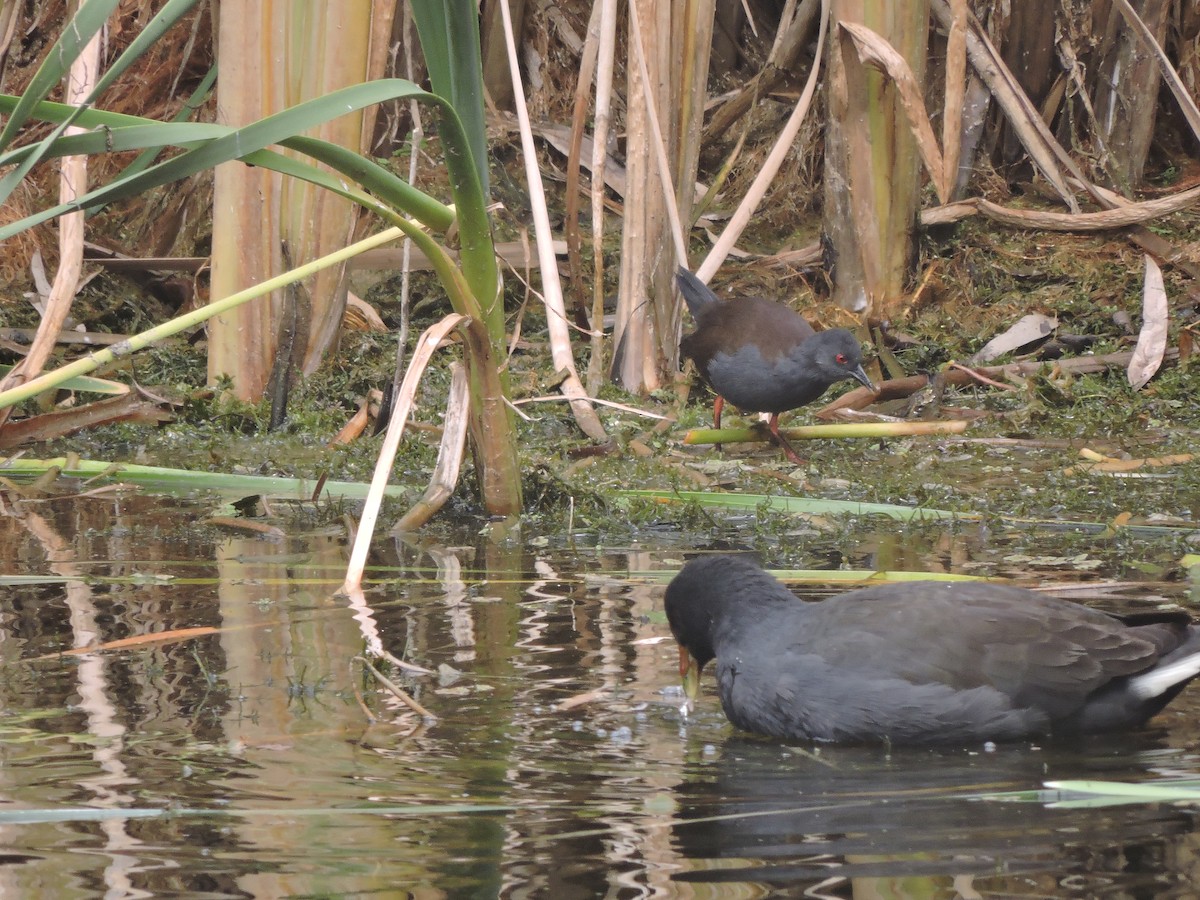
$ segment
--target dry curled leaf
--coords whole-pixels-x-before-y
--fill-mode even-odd
[[[1139,390],[1150,380],[1160,367],[1166,350],[1169,319],[1169,309],[1161,270],[1150,256],[1145,256],[1146,265],[1143,292],[1143,321],[1135,349],[1127,369],[1127,377],[1134,391]]]
[[[1058,324],[1056,318],[1042,314],[1027,314],[1003,333],[993,338],[970,359],[972,363],[987,362],[1026,345],[1048,338]]]

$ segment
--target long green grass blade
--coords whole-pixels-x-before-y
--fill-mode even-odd
[[[485,196],[489,193],[487,163],[486,126],[483,109],[482,59],[479,38],[478,6],[474,0],[414,0],[410,5],[427,65],[433,90],[448,100],[462,122],[472,163],[476,171],[481,191]]]
[[[243,158],[272,144],[280,143],[330,119],[385,100],[409,97],[428,101],[444,107],[445,101],[402,79],[387,79],[351,86],[296,106],[207,142],[130,178],[92,191],[73,201],[45,210],[0,229],[0,241],[32,226],[74,210],[132,195],[185,178],[221,163]]]
[[[233,128],[213,123],[158,122],[154,120],[90,109],[81,117],[95,132],[61,137],[50,150],[50,157],[144,150],[156,152],[170,146],[189,148],[232,134]],[[297,136],[278,142],[283,146],[296,150],[322,162],[373,192],[383,203],[403,210],[431,229],[444,233],[456,219],[454,210],[410,185],[373,161],[329,142],[304,136]],[[244,162],[306,179],[347,196],[340,181],[327,177],[314,177],[310,171],[295,168],[304,164],[268,149],[241,157]],[[62,104],[44,102],[35,107],[34,117],[47,121],[63,121],[75,108]],[[23,147],[0,154],[0,167],[18,163],[33,151],[33,147]],[[17,230],[40,222],[42,213],[12,224]],[[0,94],[0,113],[17,103],[17,98]]]
[[[81,108],[53,101],[43,100],[34,105],[31,114],[26,117],[47,122],[60,123],[77,114],[77,118],[73,123],[82,128],[120,127],[147,124],[165,124],[156,120],[128,114],[90,108]],[[14,112],[19,104],[23,101],[24,95],[0,94],[0,113]]]
[[[32,480],[53,469],[59,469],[62,477],[97,479],[109,483],[130,483],[178,494],[210,492],[225,496],[244,496],[255,494],[298,500],[311,500],[317,483],[315,479],[294,478],[205,472],[94,460],[69,460],[65,458],[39,459],[24,458],[0,458],[0,475],[15,480]],[[365,499],[369,484],[328,480],[322,484],[319,499],[341,498],[348,499]],[[389,496],[401,496],[407,489],[401,486],[391,486],[386,489]]]
[[[939,422],[882,422],[840,423],[789,427],[780,431],[787,440],[840,439],[845,438],[871,438],[955,434],[965,431],[969,425],[965,420]],[[702,428],[687,430],[683,443],[690,445],[736,443],[766,440],[766,432],[761,428],[747,428],[728,427],[719,429]]]
[[[984,582],[994,580],[987,577],[954,573],[921,572],[890,570],[852,570],[773,570],[773,574],[782,581],[797,583],[832,583],[836,584],[867,585],[878,583],[904,583],[928,581],[951,582]]]
[[[111,346],[96,350],[51,372],[42,374],[19,386],[0,392],[0,409],[23,401],[72,377],[85,374],[122,356],[127,355],[165,337],[169,337],[221,313],[307,277],[317,271],[342,262],[360,253],[398,239],[403,234],[403,229],[388,229],[241,291],[193,310]],[[409,229],[420,230],[411,223],[405,223]]]
[[[445,0],[454,83],[453,106],[463,124],[483,195],[489,195],[488,154],[486,139],[486,122],[484,112],[484,96],[478,4],[473,0]]]
[[[426,226],[444,232],[454,222],[454,210],[409,185],[372,161],[325,141],[297,136],[280,143],[312,156],[373,191],[381,203],[404,210]],[[146,124],[125,126],[59,138],[52,150],[51,157],[145,149],[156,151],[172,146],[188,148],[228,135],[233,130],[228,127],[209,123],[156,123],[146,119]],[[363,200],[357,192],[348,191],[340,180],[319,169],[271,150],[260,150],[242,157],[243,162],[305,179],[372,208],[379,204]],[[26,147],[0,155],[0,166],[17,162],[34,149]],[[14,229],[34,224],[40,213],[12,224]],[[118,179],[108,186],[115,187],[122,182]],[[109,199],[121,199],[122,194]]]
[[[937,573],[889,570],[861,570],[855,569],[821,570],[796,569],[792,570],[767,570],[779,580],[791,583],[866,586],[878,583],[904,583],[926,581],[959,582],[992,581],[1003,580],[980,576],[951,573]],[[677,570],[657,570],[645,572],[631,572],[630,574],[649,581],[668,582],[677,574]]]
[[[78,376],[67,379],[57,386],[61,389],[82,392],[88,392],[109,395],[119,395],[128,393],[129,389],[127,385],[114,381],[83,376]],[[7,375],[12,369],[13,365],[0,365],[0,378]]]
[[[1044,789],[977,794],[972,799],[997,802],[1038,803],[1054,809],[1069,810],[1099,809],[1130,804],[1191,802],[1200,802],[1200,779],[1176,779],[1141,784],[1087,780],[1046,781]]]
[[[489,193],[478,12],[475,0],[416,0],[410,4],[418,29],[434,92],[449,100],[441,115],[441,133],[448,174],[460,224],[462,272],[480,307],[491,340],[498,345],[504,341],[503,309],[499,294],[499,281],[487,208]]]
[[[455,222],[455,211],[419,190],[368,158],[331,142],[300,135],[283,141],[282,145],[322,162],[356,182],[388,205],[406,212],[433,230],[443,233]]]
[[[0,134],[0,150],[8,146],[29,119],[34,106],[58,86],[91,38],[104,26],[112,12],[119,5],[119,0],[87,0],[64,29],[42,64],[29,83]]]
[[[192,148],[226,135],[231,130],[227,127],[211,123],[161,123],[145,120],[145,124],[122,126],[64,136],[57,140],[45,156],[52,158],[74,155],[97,155],[108,152],[116,153],[144,149],[156,152],[168,147]],[[31,145],[10,150],[0,155],[0,167],[20,163],[35,152],[36,146]]]
[[[451,56],[449,45],[448,5],[442,0],[413,0],[410,7],[417,30],[432,89],[453,101],[451,65]]]
[[[131,65],[153,45],[170,28],[196,4],[197,0],[169,0],[159,12],[153,17],[125,50],[101,76],[75,113],[38,144],[38,148],[26,161],[0,180],[0,204],[5,201],[31,168],[39,162],[66,128]],[[84,34],[93,35],[106,21],[117,4],[114,0],[88,0],[63,30],[59,44],[65,51],[57,60],[50,72],[57,71],[64,63],[67,70],[88,41],[77,42]],[[16,133],[11,119],[0,136],[0,148],[5,147]],[[48,91],[41,91],[43,85],[39,84],[39,91],[29,95],[32,103],[43,99]],[[8,133],[10,128],[14,128],[13,134]]]
[[[0,149],[11,143],[20,127],[27,121],[32,107],[46,96],[61,80],[87,43],[104,24],[117,4],[117,0],[87,0],[62,33],[25,92],[0,136]],[[0,178],[0,205],[4,204],[12,193],[21,184],[28,172],[43,156],[85,107],[79,106],[73,115],[59,124],[55,130],[38,144],[36,150],[20,165]]]
[[[172,124],[186,122],[192,114],[202,107],[215,83],[218,70],[217,66],[213,65],[187,100],[181,107],[171,121]],[[141,153],[127,166],[123,169],[118,177],[128,177],[143,171],[150,166],[159,151],[148,149]],[[90,217],[100,211],[104,206],[98,205],[88,208],[86,216]]]
[[[1173,802],[1181,800],[1200,801],[1200,788],[1194,781],[1187,785],[1166,783],[1129,783],[1094,780],[1063,780],[1044,782],[1046,789],[1073,793],[1111,797],[1130,798],[1147,802]]]

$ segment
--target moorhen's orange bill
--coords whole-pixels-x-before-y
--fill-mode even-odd
[[[1182,611],[1119,617],[1025,589],[985,583],[914,582],[859,589],[819,603],[802,602],[754,562],[739,556],[708,556],[689,561],[667,587],[664,607],[679,648],[689,701],[695,698],[701,667],[715,658],[720,701],[730,722],[745,730],[771,736],[838,742],[961,743],[1120,730],[1138,726],[1160,711],[1200,670],[1200,628]]]
[[[680,339],[680,351],[695,362],[698,370],[718,396],[714,406],[714,428],[719,428],[724,400],[745,411],[770,413],[769,431],[791,461],[804,463],[779,432],[778,414],[814,402],[834,383],[853,377],[871,390],[876,390],[862,367],[862,347],[852,333],[839,327],[817,333],[801,315],[786,306],[752,296],[723,302],[687,268],[679,267],[676,282],[696,322],[696,330]]]

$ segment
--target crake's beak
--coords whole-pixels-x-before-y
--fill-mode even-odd
[[[874,385],[865,372],[861,365],[850,371],[851,376],[857,380],[867,388],[873,392],[878,393],[879,389]]]

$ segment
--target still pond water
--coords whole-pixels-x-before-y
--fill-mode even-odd
[[[121,493],[41,503],[6,503],[0,511],[4,587],[0,613],[0,895],[7,897],[786,897],[884,898],[1195,897],[1200,887],[1198,808],[1170,803],[1093,804],[983,800],[981,794],[1039,789],[1047,779],[1163,781],[1200,777],[1200,689],[1194,686],[1144,733],[1065,746],[1018,745],[929,751],[808,747],[746,737],[725,723],[708,678],[700,710],[681,720],[676,653],[662,614],[663,575],[714,540],[668,532],[617,548],[580,535],[574,543],[531,536],[490,544],[471,533],[378,543],[365,604],[354,608],[337,595],[347,556],[342,532],[294,529],[283,539],[231,536],[201,522],[209,507]],[[815,540],[808,566],[879,565],[928,571],[987,561],[988,543],[948,529],[914,539],[901,561],[876,559],[868,548],[850,560]],[[434,675],[392,675],[438,718],[426,722],[368,678],[356,659],[374,641]],[[1086,600],[1115,609],[1126,603],[1189,602],[1186,583],[1158,583]],[[198,629],[167,640],[64,656],[62,651],[177,629]],[[895,526],[878,522],[879,544]]]

